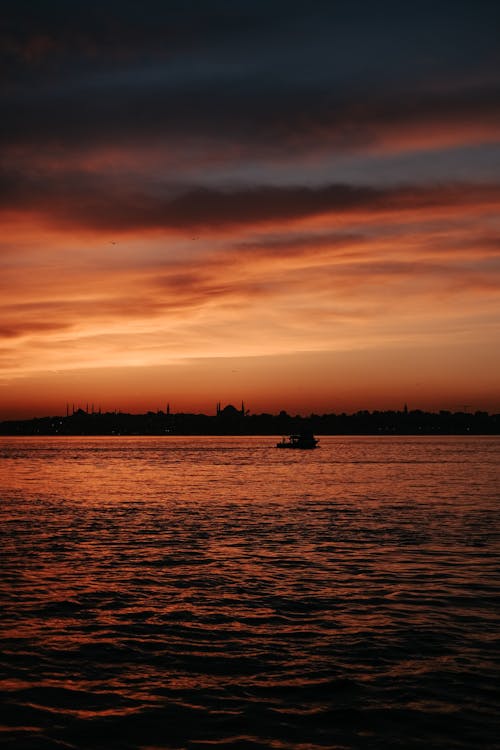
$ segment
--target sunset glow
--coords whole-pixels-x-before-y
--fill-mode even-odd
[[[408,8],[393,13],[392,22],[382,28],[375,16],[365,24],[371,34],[358,37],[354,13],[327,7],[308,13],[301,5],[288,14],[245,4],[245,24],[230,9],[195,19],[188,10],[155,8],[155,18],[138,18],[127,5],[111,27],[95,21],[114,9],[22,18],[22,2],[9,16],[5,54],[10,67],[2,129],[0,419],[63,412],[66,402],[135,411],[163,408],[168,400],[176,410],[214,411],[216,401],[246,402],[252,411],[329,412],[403,407],[500,410],[500,297],[500,67],[494,20],[484,11],[448,26],[446,14],[412,16]]]

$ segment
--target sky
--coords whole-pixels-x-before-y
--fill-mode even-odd
[[[217,402],[244,404],[253,412],[315,413],[404,408],[500,411],[500,6],[493,2],[434,2],[246,0],[99,0],[3,0],[0,27],[2,106],[0,117],[0,420],[65,413],[66,403],[137,412],[161,409],[213,413]]]

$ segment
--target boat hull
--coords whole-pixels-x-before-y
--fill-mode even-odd
[[[315,449],[319,441],[310,433],[305,433],[307,434],[292,435],[287,439],[283,438],[281,442],[277,443],[276,447],[280,449],[289,449],[308,450]]]
[[[312,445],[295,445],[278,443],[277,442],[276,447],[282,449],[308,450],[316,449],[318,447],[316,444]]]

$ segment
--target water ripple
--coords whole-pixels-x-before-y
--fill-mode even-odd
[[[315,454],[282,456],[267,438],[17,439],[0,441],[3,473],[0,524],[3,564],[0,583],[3,619],[0,662],[0,745],[18,750],[137,750],[223,747],[319,750],[325,748],[498,749],[499,662],[498,657],[499,546],[498,521],[500,440],[496,438],[411,439],[324,438]]]

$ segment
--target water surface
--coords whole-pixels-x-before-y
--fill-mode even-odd
[[[498,523],[500,438],[323,437],[319,451],[276,451],[273,438],[113,438],[0,438],[1,622],[1,747],[31,750],[50,748],[195,748],[224,747],[311,750],[318,748],[498,748],[498,597],[500,589]]]

